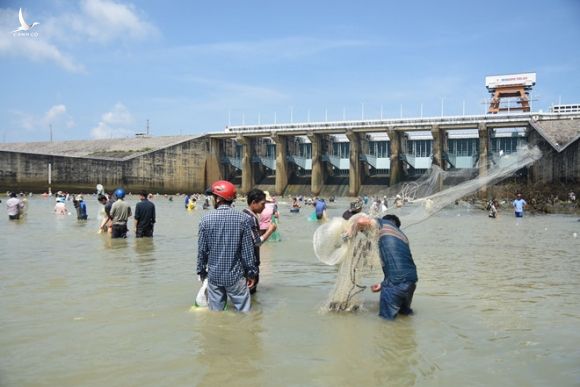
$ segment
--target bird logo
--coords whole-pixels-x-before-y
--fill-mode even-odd
[[[30,25],[25,21],[23,17],[22,8],[20,8],[19,11],[19,17],[20,27],[13,31],[12,33],[16,33],[29,31],[30,30],[36,26],[40,24],[41,23],[35,22]]]

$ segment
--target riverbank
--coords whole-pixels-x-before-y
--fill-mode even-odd
[[[514,198],[519,191],[528,204],[527,211],[531,213],[562,214],[573,214],[580,215],[580,199],[570,200],[570,193],[573,192],[575,197],[580,191],[580,186],[576,184],[540,184],[530,185],[511,183],[497,185],[488,189],[488,198],[494,198],[498,200],[502,209],[508,208],[511,209]],[[486,200],[480,200],[481,208],[485,209],[487,202]]]

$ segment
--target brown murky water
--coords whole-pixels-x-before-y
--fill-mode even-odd
[[[317,223],[308,221],[308,210],[294,216],[282,205],[281,242],[264,245],[260,289],[253,301],[252,314],[189,312],[199,285],[195,278],[196,230],[202,211],[186,212],[180,200],[156,199],[158,221],[154,240],[113,240],[96,233],[98,202],[88,198],[90,221],[79,224],[73,216],[58,217],[52,214],[53,200],[32,198],[27,218],[18,222],[0,221],[1,246],[0,271],[0,384],[4,386],[92,386],[229,385],[244,386],[511,385],[550,385],[567,386],[580,385],[580,222],[569,216],[529,216],[517,221],[509,212],[492,221],[483,210],[454,207],[406,230],[411,241],[420,279],[414,301],[415,316],[387,322],[377,318],[378,296],[367,292],[366,310],[355,314],[322,314],[319,310],[335,280],[335,269],[317,262],[310,242]],[[345,199],[331,205],[330,214],[340,215],[348,203]]]

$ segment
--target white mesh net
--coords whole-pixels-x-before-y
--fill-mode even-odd
[[[363,278],[376,269],[380,269],[380,259],[378,251],[378,244],[372,242],[378,240],[378,227],[373,227],[357,233],[352,232],[354,226],[361,217],[368,217],[364,214],[356,214],[347,221],[341,218],[334,218],[327,223],[320,226],[316,231],[313,238],[314,249],[317,256],[322,262],[331,265],[339,265],[336,283],[323,309],[334,311],[351,311],[358,310],[362,305],[362,292],[367,288],[362,282]],[[354,236],[348,238],[346,242],[342,237],[350,234]]]
[[[512,175],[522,168],[530,165],[541,158],[541,152],[538,147],[530,148],[525,147],[520,149],[516,153],[502,157],[502,159],[493,161],[494,165],[489,169],[487,175],[468,179],[464,171],[442,171],[439,167],[434,167],[431,178],[426,179],[421,188],[422,195],[414,197],[409,203],[413,205],[412,209],[409,213],[401,214],[400,218],[402,223],[402,228],[406,228],[423,221],[459,199],[476,191],[485,186],[492,185]],[[453,186],[436,193],[440,181],[443,179],[451,179],[462,181]]]

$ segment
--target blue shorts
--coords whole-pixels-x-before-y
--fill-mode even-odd
[[[515,217],[518,218],[522,218],[523,216],[523,212],[520,212],[516,211],[515,213]]]
[[[407,283],[394,284],[387,282],[383,282],[381,287],[379,316],[386,319],[393,320],[399,313],[401,314],[408,315],[413,313],[411,306],[412,300],[416,287],[416,283],[406,282]]]

